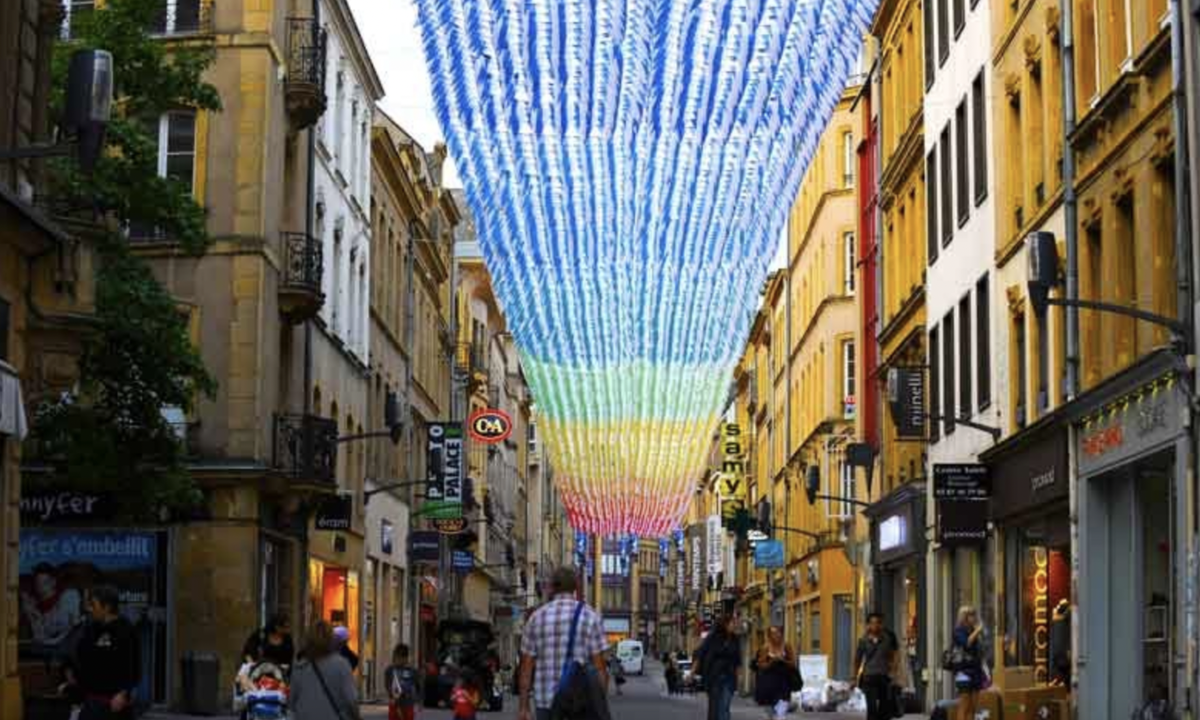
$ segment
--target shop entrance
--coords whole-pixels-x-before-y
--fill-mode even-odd
[[[358,572],[340,566],[328,565],[317,559],[309,559],[310,583],[310,608],[312,615],[335,626],[344,625],[349,631],[349,647],[359,653],[359,640],[361,632],[360,617],[360,585]]]
[[[1152,700],[1172,700],[1173,579],[1174,547],[1172,515],[1175,465],[1173,451],[1169,450],[1092,478],[1087,484],[1086,501],[1087,525],[1083,578],[1088,605],[1086,611],[1086,697],[1090,718],[1127,718]]]

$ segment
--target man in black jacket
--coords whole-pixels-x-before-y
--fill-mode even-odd
[[[78,720],[127,720],[133,717],[134,692],[140,681],[141,675],[138,638],[133,626],[119,614],[119,593],[113,586],[99,586],[91,590],[88,604],[91,620],[85,629],[76,648],[74,662],[67,678],[84,701]]]

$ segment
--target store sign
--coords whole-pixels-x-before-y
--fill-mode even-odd
[[[907,542],[907,526],[906,517],[902,515],[894,515],[882,521],[879,525],[879,547],[882,553],[904,547]]]
[[[1148,452],[1175,439],[1184,432],[1184,419],[1187,413],[1186,402],[1174,376],[1162,377],[1120,398],[1114,400],[1083,420],[1078,433],[1079,471],[1081,476],[1094,474]]]
[[[1027,587],[1032,596],[1033,606],[1033,641],[1034,681],[1039,687],[1049,683],[1050,612],[1049,554],[1046,547],[1035,546],[1028,549],[1029,561],[1026,566],[1031,577],[1027,578]]]
[[[452,567],[456,572],[463,573],[470,573],[475,568],[475,559],[472,553],[468,551],[458,550],[452,551]]]
[[[889,408],[898,438],[926,438],[926,407],[925,370],[918,367],[898,367],[889,369],[887,385]]]
[[[713,515],[707,518],[706,527],[708,573],[710,577],[714,578],[720,575],[723,569],[723,544],[724,530],[721,516]]]
[[[991,484],[989,471],[986,465],[969,463],[963,464],[939,464],[933,464],[934,496],[936,500],[988,500],[991,495]]]
[[[325,499],[317,510],[314,526],[317,531],[346,531],[351,529],[353,503],[351,495],[345,494],[331,495]]]
[[[39,491],[28,488],[21,496],[19,508],[21,522],[23,526],[49,525],[61,523],[92,522],[109,519],[113,516],[114,504],[112,496],[71,490],[55,491]]]
[[[736,423],[722,423],[720,430],[722,453],[722,462],[718,478],[718,492],[721,502],[721,515],[726,524],[747,508],[747,484],[745,476],[745,459],[746,451],[740,426]]]
[[[431,524],[434,529],[441,534],[448,535],[455,535],[463,533],[467,529],[468,523],[467,518],[461,517],[456,518],[435,518],[431,520]]]
[[[479,409],[468,418],[468,431],[471,439],[484,444],[495,444],[505,441],[513,432],[513,423],[511,417],[501,409]]]
[[[428,426],[429,438],[427,448],[428,473],[426,483],[426,499],[424,515],[436,519],[461,518],[463,509],[464,458],[464,436],[462,424],[451,422],[436,422]]]
[[[703,586],[703,579],[705,567],[704,556],[704,540],[697,528],[694,528],[695,531],[691,538],[691,587],[693,591],[697,593],[701,591]]]
[[[424,531],[416,530],[409,533],[409,549],[411,561],[415,563],[438,563],[440,556],[440,534],[435,531]]]
[[[777,540],[765,540],[758,543],[754,549],[754,561],[756,569],[777,569],[784,567],[784,552],[783,543]]]
[[[998,520],[1026,513],[1030,511],[1067,498],[1069,489],[1068,474],[1067,439],[1065,429],[1057,428],[1040,438],[1024,444],[998,458],[988,462],[991,485],[991,517]]]

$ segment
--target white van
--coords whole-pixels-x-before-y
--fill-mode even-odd
[[[644,651],[642,642],[637,640],[621,640],[617,646],[617,659],[621,663],[623,673],[640,675],[644,674]]]

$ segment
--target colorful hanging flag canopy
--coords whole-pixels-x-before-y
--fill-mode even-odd
[[[678,527],[707,464],[712,437],[790,204],[857,55],[876,0],[416,0],[437,113],[462,179],[488,268],[537,404],[540,425],[572,525],[590,534],[661,537]]]

